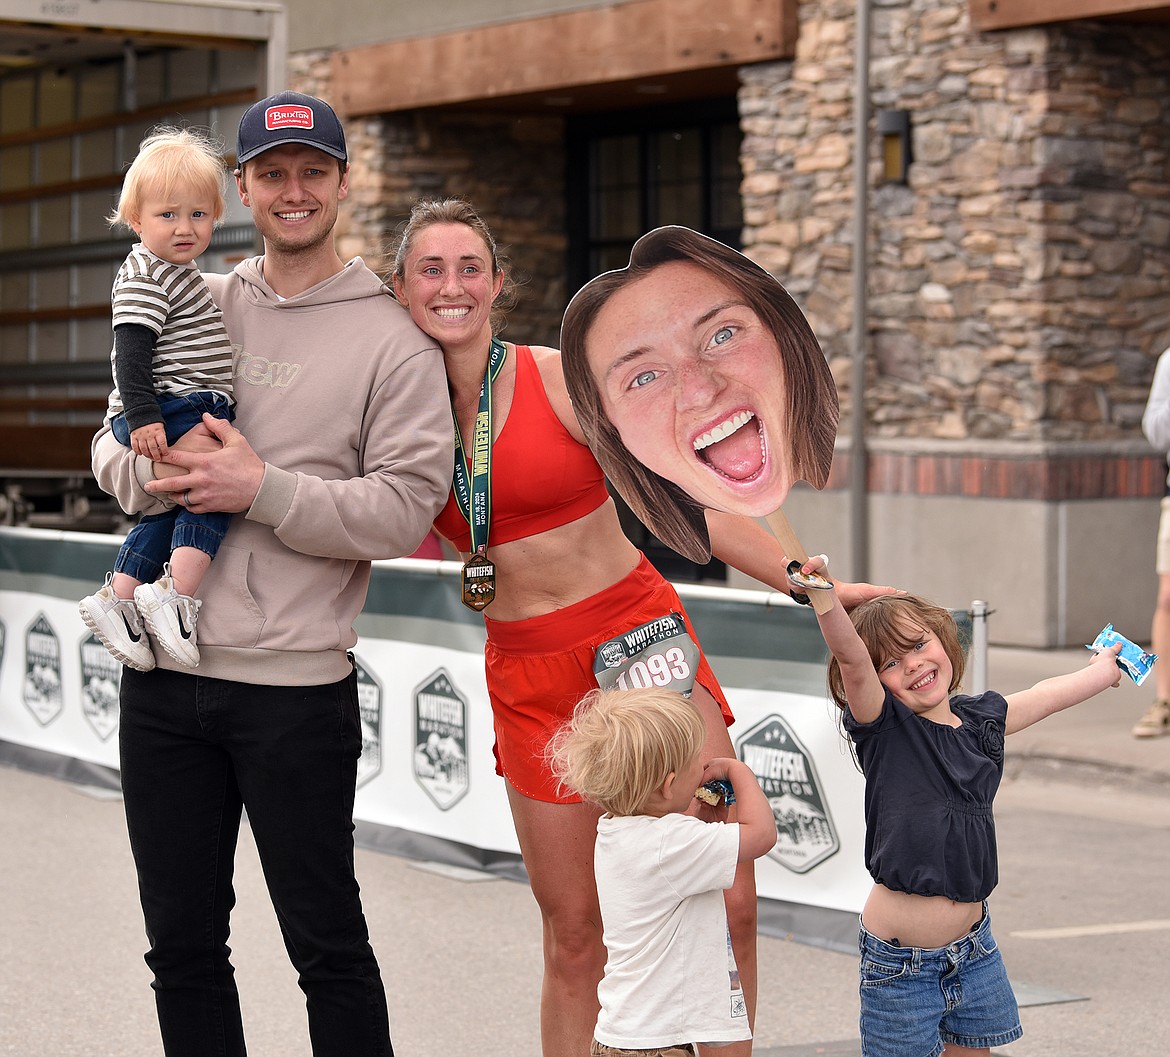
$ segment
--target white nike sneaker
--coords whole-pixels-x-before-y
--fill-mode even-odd
[[[77,606],[84,621],[116,660],[143,673],[152,670],[156,664],[141,617],[133,599],[117,598],[112,588],[112,574],[107,572],[104,584],[96,593],[82,599]]]
[[[152,638],[179,664],[193,668],[199,665],[196,630],[196,622],[201,600],[177,593],[171,577],[170,566],[165,564],[162,575],[155,583],[141,585],[135,590],[134,600],[143,621]]]

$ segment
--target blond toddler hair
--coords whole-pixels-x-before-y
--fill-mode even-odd
[[[679,692],[666,689],[593,690],[578,702],[570,719],[565,722],[550,742],[548,752],[551,769],[562,785],[613,816],[639,815],[653,792],[659,789],[672,772],[679,772],[699,754],[705,739],[705,724],[691,700]]]
[[[212,219],[218,223],[225,211],[224,195],[226,168],[219,148],[208,135],[193,129],[162,126],[154,130],[141,142],[138,153],[126,173],[116,209],[107,219],[111,226],[120,224],[134,228],[134,221],[141,213],[142,203],[152,195],[165,200],[179,187],[207,193],[213,201]]]

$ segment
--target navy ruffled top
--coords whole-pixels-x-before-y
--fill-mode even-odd
[[[854,742],[865,779],[866,865],[874,880],[893,890],[923,895],[941,895],[956,901],[972,903],[986,899],[998,882],[997,855],[992,804],[1001,780],[1007,704],[1003,696],[991,690],[977,697],[955,695],[950,706],[962,725],[952,727],[921,718],[887,692],[880,716],[870,724],[858,724],[846,708],[844,715],[845,728]]]

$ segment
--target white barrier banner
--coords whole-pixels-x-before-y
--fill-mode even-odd
[[[422,840],[427,857],[440,858],[444,843],[460,850],[454,862],[483,852],[483,862],[519,855],[503,782],[494,772],[492,719],[483,678],[483,621],[459,604],[456,563],[405,561],[376,564],[356,650],[364,739],[354,818],[372,828]],[[775,603],[779,596],[681,586],[679,591],[737,718],[730,732],[738,756],[752,767],[773,807],[780,834],[775,850],[757,864],[758,893],[765,899],[857,913],[870,885],[863,863],[862,782],[824,692],[824,649],[811,610]],[[0,528],[0,742],[116,769],[119,667],[86,629],[77,611],[77,599],[95,589],[112,561],[119,540],[90,534]]]

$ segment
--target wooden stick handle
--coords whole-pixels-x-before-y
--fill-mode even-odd
[[[803,564],[809,557],[783,511],[778,508],[766,517],[769,528],[782,547],[789,561],[798,560]],[[824,613],[833,607],[833,599],[828,591],[811,589],[806,592],[816,613]]]

